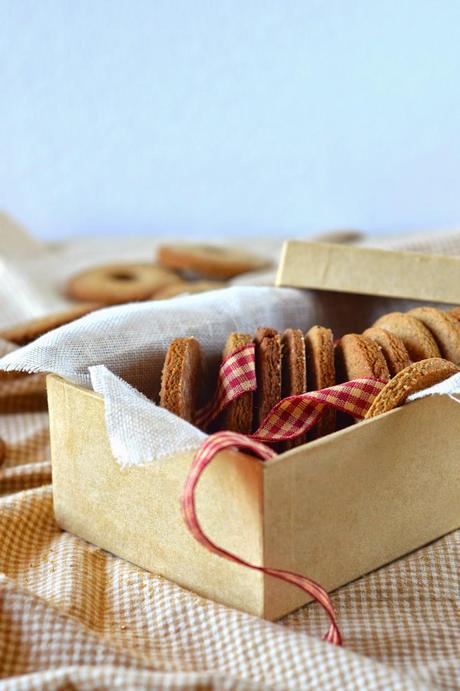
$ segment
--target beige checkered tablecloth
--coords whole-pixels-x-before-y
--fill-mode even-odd
[[[449,535],[424,548],[337,591],[333,597],[345,642],[343,650],[322,642],[319,637],[327,625],[318,605],[311,604],[276,623],[269,623],[200,598],[163,579],[150,574],[60,530],[53,517],[47,414],[40,393],[41,381],[37,376],[0,384],[0,435],[7,443],[7,458],[0,472],[0,690],[19,689],[407,689],[460,688],[460,604],[458,572],[460,548],[460,531]]]

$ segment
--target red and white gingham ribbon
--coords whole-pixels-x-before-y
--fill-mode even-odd
[[[363,418],[376,396],[386,384],[381,380],[359,379],[314,392],[287,397],[274,406],[255,433],[249,436],[227,431],[219,432],[208,437],[197,453],[186,481],[182,497],[182,509],[186,524],[195,538],[209,550],[225,558],[247,567],[291,583],[302,589],[323,607],[330,619],[330,627],[323,638],[328,642],[341,645],[342,641],[331,599],[322,586],[307,577],[291,572],[253,564],[218,546],[204,534],[196,514],[195,499],[195,490],[202,473],[218,452],[230,447],[249,450],[264,462],[277,454],[262,442],[274,442],[292,439],[310,429],[319,419],[327,407],[331,407],[347,413],[356,418]],[[208,424],[227,404],[244,393],[256,390],[255,356],[253,343],[239,348],[224,360],[219,373],[217,392],[210,404],[200,412],[201,425]]]
[[[216,391],[211,401],[197,413],[196,425],[201,428],[206,428],[229,403],[247,392],[255,391],[257,387],[255,364],[255,347],[254,342],[240,346],[223,360],[219,370]]]
[[[349,414],[355,418],[363,418],[375,398],[385,385],[385,381],[363,378],[354,380],[317,391],[287,397],[278,402],[271,410],[251,438],[265,442],[273,442],[290,440],[310,430],[322,415],[327,406]]]
[[[185,522],[194,537],[209,550],[229,560],[252,569],[272,576],[291,583],[297,586],[306,592],[318,602],[325,610],[330,620],[330,627],[323,639],[340,646],[342,642],[332,603],[326,591],[316,582],[303,576],[287,571],[255,565],[220,547],[208,538],[203,531],[196,514],[195,497],[195,490],[202,473],[219,451],[231,447],[248,450],[256,454],[261,460],[265,461],[277,456],[275,452],[266,446],[243,435],[228,431],[217,433],[208,437],[201,447],[194,460],[182,494],[182,508]]]

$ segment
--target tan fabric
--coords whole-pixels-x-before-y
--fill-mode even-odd
[[[0,435],[7,443],[7,458],[0,472],[0,689],[286,689],[455,689],[460,687],[460,623],[458,566],[460,553],[460,530],[336,592],[333,597],[346,647],[340,650],[319,640],[327,625],[318,605],[312,604],[275,623],[268,623],[202,599],[164,580],[110,555],[76,537],[61,531],[53,519],[47,412],[38,408],[42,383],[34,377],[8,384],[8,406],[0,415]],[[0,378],[0,390],[7,385]],[[34,393],[31,403],[26,394]]]
[[[346,645],[343,651],[318,640],[327,625],[320,610],[314,603],[275,623],[269,623],[207,601],[115,557],[59,529],[53,518],[47,412],[7,412],[0,415],[0,435],[7,443],[7,457],[0,475],[0,673],[2,689],[90,689],[136,688],[250,689],[255,688],[390,689],[457,688],[460,684],[460,624],[458,568],[460,548],[460,530],[407,557],[340,590],[333,596]],[[23,381],[19,393],[22,408],[26,403]],[[30,377],[32,391],[37,383]]]

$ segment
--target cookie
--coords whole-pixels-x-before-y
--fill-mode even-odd
[[[384,356],[391,376],[393,376],[411,364],[409,356],[403,342],[394,334],[384,329],[377,327],[372,327],[363,332],[363,335],[374,341],[380,348]]]
[[[202,358],[200,345],[194,337],[188,338],[179,338],[172,341],[168,348],[162,372],[160,396],[160,405],[176,415],[193,424],[199,403],[199,394],[202,372]]]
[[[303,333],[297,329],[287,329],[283,334],[281,339],[282,353],[282,389],[281,398],[285,397],[305,393],[307,389],[307,379],[306,366],[305,343]],[[284,445],[284,449],[289,450],[306,442],[306,435],[300,435],[292,440],[287,440]]]
[[[4,441],[0,437],[0,467],[3,465],[6,459],[6,445]]]
[[[249,435],[252,431],[253,411],[253,392],[246,392],[238,398],[227,405],[222,416],[221,429],[229,430]],[[224,349],[223,356],[225,358],[238,348],[252,342],[252,336],[241,333],[232,333],[228,338]]]
[[[270,328],[258,328],[254,339],[255,345],[257,388],[254,411],[255,423],[255,428],[258,428],[274,405],[281,399],[281,338],[277,331]]]
[[[333,332],[329,329],[321,326],[314,325],[305,335],[306,355],[308,390],[313,391],[329,387],[335,385],[336,379],[334,356]],[[336,410],[329,409],[324,411],[322,416],[310,433],[311,438],[319,438],[335,431],[336,415]]]
[[[8,328],[0,332],[0,337],[6,340],[21,346],[28,344],[37,338],[54,329],[69,323],[85,315],[102,307],[101,303],[86,303],[83,305],[77,306],[69,309],[23,322]]]
[[[360,378],[373,378],[381,380],[388,380],[390,376],[388,368],[384,357],[378,345],[368,337],[357,334],[348,334],[341,338],[336,347],[335,352],[335,360],[338,383]]]
[[[67,284],[67,295],[73,299],[83,301],[93,301],[105,304],[119,304],[127,302],[145,300],[149,299],[159,290],[169,284],[178,281],[178,276],[170,270],[152,264],[142,263],[118,263],[91,268],[72,277]]]
[[[440,357],[440,352],[435,340],[429,330],[417,319],[411,315],[398,312],[393,312],[378,318],[372,326],[382,328],[397,336],[403,343],[412,362],[415,362],[426,359]]]
[[[447,312],[448,314],[452,316],[456,319],[460,321],[460,307],[455,307]]]
[[[203,280],[199,281],[180,281],[166,286],[157,291],[152,297],[152,299],[166,299],[182,295],[187,295],[221,289],[226,287],[226,283],[218,281],[208,281]]]
[[[384,387],[374,400],[365,417],[371,418],[393,409],[403,404],[407,397],[411,394],[436,384],[442,381],[452,375],[460,371],[460,368],[451,362],[440,358],[432,358],[416,362],[400,372]]]
[[[271,262],[262,257],[256,256],[237,249],[211,245],[189,244],[175,244],[173,245],[163,245],[158,248],[157,259],[160,264],[171,269],[190,272],[205,278],[228,279],[246,272],[255,271],[271,266]]]
[[[456,318],[452,315],[432,307],[419,307],[409,311],[408,314],[419,320],[430,331],[437,343],[442,357],[452,362],[457,365],[460,365],[460,324]]]

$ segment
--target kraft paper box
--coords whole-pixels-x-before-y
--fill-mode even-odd
[[[460,526],[460,474],[458,470],[458,449],[460,445],[459,400],[447,395],[426,398],[289,451],[267,462],[255,461],[236,451],[223,451],[205,472],[197,491],[197,512],[204,530],[216,544],[254,563],[301,573],[319,582],[330,591],[420,547]],[[181,516],[180,495],[194,455],[191,451],[168,458],[161,463],[122,469],[112,454],[106,429],[102,396],[50,374],[48,383],[55,514],[61,527],[123,558],[175,582],[203,596],[268,619],[276,619],[308,602],[308,596],[294,587],[211,554],[190,535]],[[309,288],[307,265],[315,264],[326,247],[302,243],[287,243],[276,282]],[[391,252],[399,269],[405,261],[404,297],[414,297],[419,261]],[[460,291],[436,281],[423,299],[442,302],[460,302]],[[381,251],[366,256],[369,273],[379,266]],[[353,261],[360,263],[362,249],[345,255],[349,271],[353,272]],[[315,288],[331,289],[325,267],[319,281]],[[393,291],[398,278],[385,257]],[[460,260],[445,259],[451,268],[460,276]],[[353,298],[342,295],[339,305],[353,304]],[[444,257],[436,260],[435,272],[442,270]],[[365,280],[356,289],[371,290]],[[343,269],[343,258],[333,262]]]

